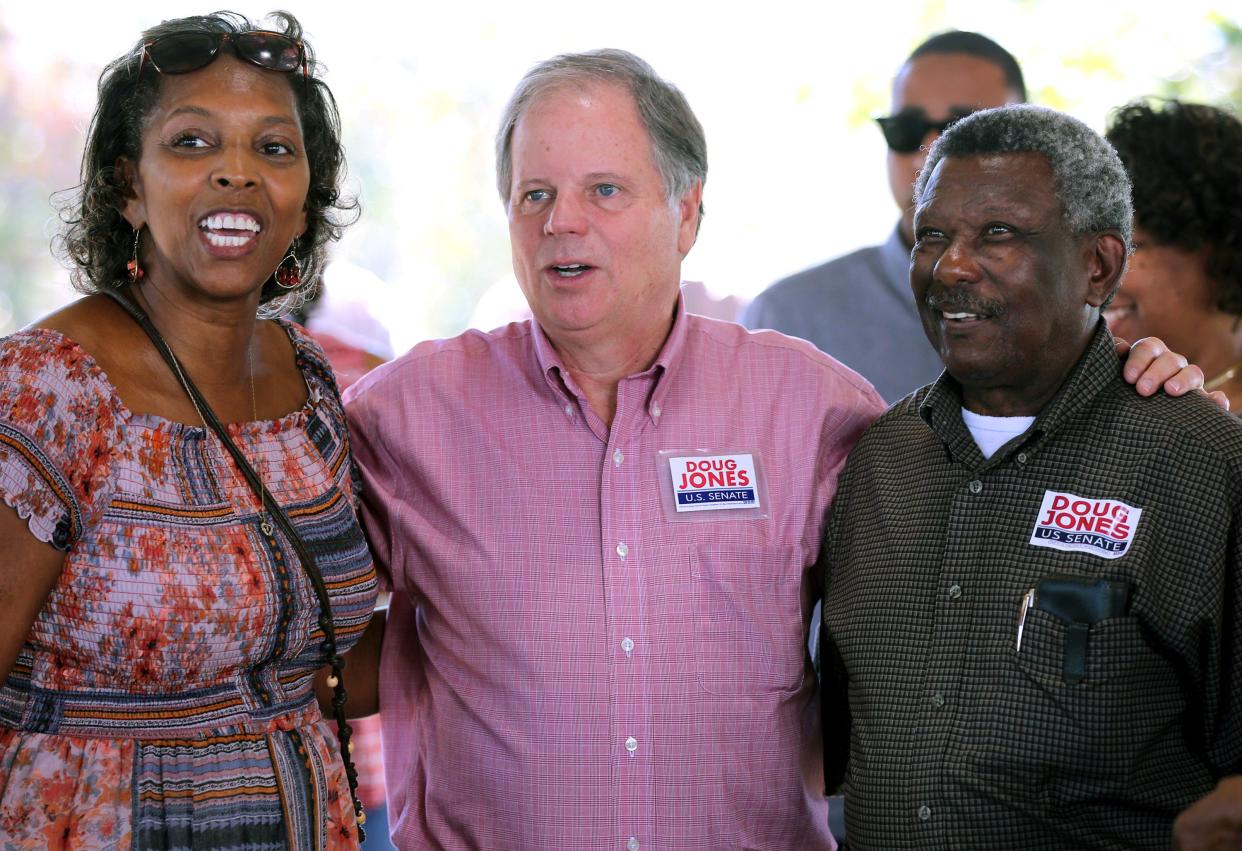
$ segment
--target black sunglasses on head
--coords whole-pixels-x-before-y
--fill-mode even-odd
[[[263,69],[284,72],[292,72],[300,67],[304,78],[308,73],[304,46],[302,42],[283,34],[270,31],[255,30],[241,33],[192,31],[171,34],[145,42],[139,68],[139,77],[147,60],[159,73],[178,74],[193,72],[209,65],[219,54],[224,43],[229,41],[238,57]]]
[[[890,150],[896,153],[909,154],[917,151],[929,132],[941,133],[954,123],[970,114],[975,110],[953,110],[948,119],[939,122],[931,121],[923,109],[916,107],[909,107],[891,116],[880,117],[876,119],[883,133],[886,142]]]

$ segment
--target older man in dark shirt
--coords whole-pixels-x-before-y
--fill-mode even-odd
[[[916,188],[912,282],[925,330],[947,368],[943,378],[898,403],[863,436],[844,470],[825,545],[825,702],[830,766],[844,763],[846,722],[832,711],[848,705],[847,823],[852,849],[1169,848],[1175,815],[1242,765],[1242,586],[1242,424],[1201,397],[1140,399],[1126,385],[1101,312],[1124,273],[1131,235],[1130,184],[1114,152],[1099,136],[1075,119],[1037,107],[1015,106],[977,113],[950,128],[933,148]]]

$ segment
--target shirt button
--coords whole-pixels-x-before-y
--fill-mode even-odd
[[[573,408],[572,404],[566,404],[564,409],[565,413],[568,417],[572,418],[573,412]]]
[[[918,818],[923,821],[928,821],[931,817],[931,810],[927,805],[923,805],[918,808],[917,813]]]
[[[623,452],[619,449],[614,450],[613,458],[614,464],[619,467],[623,463],[624,457]]]
[[[617,555],[622,559],[626,558],[628,554],[628,546],[624,542],[620,542],[617,544],[616,551]]]
[[[1025,464],[1028,460],[1028,455],[1024,452],[1020,452],[1016,457],[1017,462],[1020,464]]]
[[[633,737],[628,737],[625,741],[625,748],[631,755],[638,749],[638,741]]]
[[[661,415],[661,406],[657,403],[653,403],[650,409],[651,415],[656,418],[659,418]]]
[[[945,697],[940,693],[934,693],[930,699],[931,705],[935,708],[942,708],[945,704]]]
[[[621,647],[626,654],[630,655],[634,647],[634,643],[630,637],[624,637],[621,642]]]
[[[973,480],[969,482],[968,488],[972,494],[979,494],[983,489],[983,485],[981,481],[977,480]]]
[[[960,585],[954,584],[949,587],[948,592],[948,597],[953,600],[956,600],[960,598],[962,594],[962,589]]]
[[[639,851],[640,845],[639,840],[635,837],[630,837],[626,845],[627,851]]]

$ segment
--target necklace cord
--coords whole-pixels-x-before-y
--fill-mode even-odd
[[[280,505],[270,494],[256,472],[228,434],[211,407],[196,386],[181,369],[170,347],[143,309],[114,291],[104,291],[129,314],[147,335],[179,380],[203,421],[217,436],[260,501],[293,546],[314,589],[320,608],[319,624],[325,637],[322,647],[335,680],[331,702],[350,792],[354,807],[360,842],[366,839],[362,825],[363,808],[357,796],[357,772],[350,755],[352,730],[345,716],[345,708],[348,698],[344,685],[343,670],[346,661],[337,653],[335,631],[331,616],[330,599],[314,557]]]
[[[1242,360],[1232,364],[1221,373],[1209,379],[1205,379],[1203,390],[1207,392],[1211,392],[1223,386],[1233,379],[1242,369]]]

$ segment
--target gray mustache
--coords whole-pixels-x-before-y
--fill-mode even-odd
[[[973,313],[990,316],[999,316],[1005,314],[1005,308],[1002,303],[980,298],[965,290],[960,291],[929,294],[924,298],[924,304],[930,309],[938,310],[947,305],[952,306],[956,311]]]

